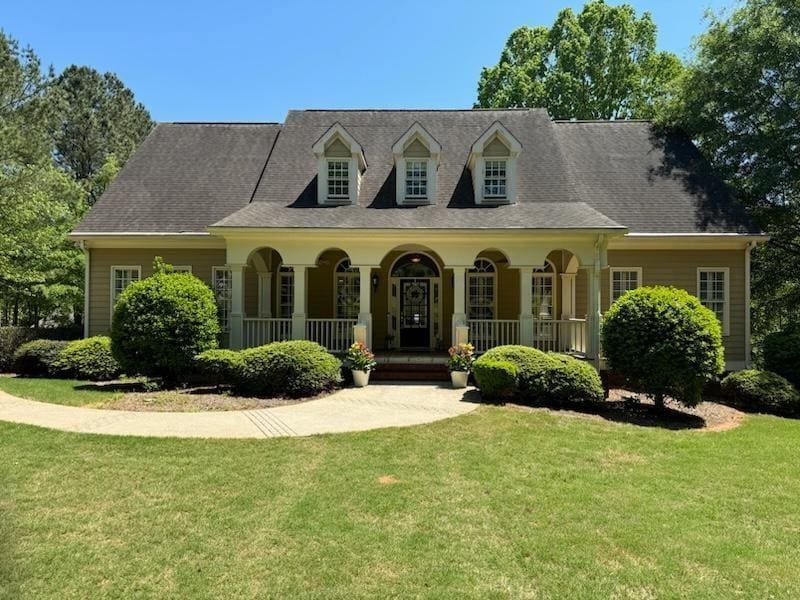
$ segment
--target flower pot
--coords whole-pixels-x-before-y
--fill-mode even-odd
[[[450,372],[452,387],[456,389],[465,388],[467,385],[469,374],[467,371],[452,371]]]
[[[355,387],[364,387],[368,385],[370,371],[354,370],[352,372],[353,380]]]

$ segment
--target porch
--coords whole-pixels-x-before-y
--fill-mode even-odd
[[[392,243],[388,240],[368,245],[382,248],[349,247],[340,239],[329,245],[319,239],[301,251],[295,241],[262,246],[255,240],[227,240],[229,264],[213,278],[223,324],[227,326],[230,347],[245,348],[288,339],[305,339],[317,342],[335,354],[345,351],[354,341],[362,341],[379,353],[442,352],[454,343],[471,342],[479,354],[497,345],[517,344],[596,359],[599,342],[600,271],[605,260],[605,239],[601,234],[557,242],[539,239],[523,244],[510,238],[501,244],[470,240],[470,246],[448,244]]]

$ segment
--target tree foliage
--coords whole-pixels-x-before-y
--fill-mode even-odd
[[[779,328],[788,320],[800,318],[800,131],[800,5],[794,0],[750,0],[728,15],[709,15],[709,29],[696,40],[696,56],[679,80],[677,91],[661,117],[666,123],[680,127],[695,139],[701,150],[717,170],[736,191],[758,223],[773,239],[754,253],[753,284],[756,333],[764,333]]]
[[[654,113],[655,99],[663,97],[667,92],[669,84],[681,71],[681,63],[675,54],[656,50],[656,27],[649,13],[638,16],[631,5],[608,6],[603,0],[592,0],[577,14],[568,8],[561,11],[552,27],[520,27],[511,34],[496,65],[482,70],[478,86],[478,107],[546,107],[553,118],[564,119],[651,118]]]

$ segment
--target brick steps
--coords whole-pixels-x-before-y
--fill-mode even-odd
[[[449,381],[449,373],[445,364],[441,364],[421,363],[384,363],[379,365],[371,374],[370,378],[374,381]]]

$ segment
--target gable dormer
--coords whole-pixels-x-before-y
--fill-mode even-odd
[[[318,161],[318,204],[323,205],[339,205],[356,204],[362,175],[367,165],[362,147],[347,131],[340,123],[334,123],[313,146],[313,150]]]
[[[408,130],[392,147],[396,170],[396,196],[397,204],[401,206],[415,206],[435,203],[438,187],[438,169],[441,146],[421,124],[415,122]]]
[[[516,202],[517,188],[517,160],[522,148],[518,140],[499,122],[495,122],[487,130],[473,145],[470,151],[468,166],[471,171],[476,205],[512,204]]]

